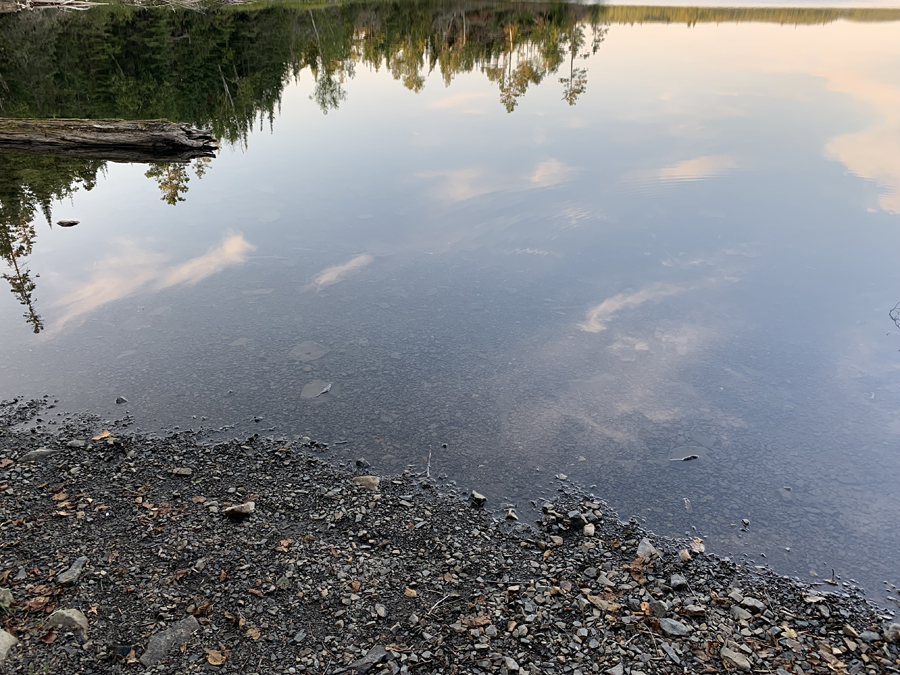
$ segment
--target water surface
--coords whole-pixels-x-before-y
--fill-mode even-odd
[[[0,297],[0,396],[54,394],[66,408],[133,415],[143,429],[236,424],[243,431],[319,437],[340,457],[366,457],[379,470],[430,469],[533,517],[530,501],[550,492],[562,473],[663,534],[704,536],[709,550],[802,576],[854,578],[881,602],[900,579],[898,517],[900,331],[888,315],[900,297],[900,14],[891,9],[618,7],[459,3],[356,4],[319,10],[282,6],[204,13],[103,8],[75,14],[30,13],[0,16],[0,101],[5,115],[179,119],[210,126],[224,142],[217,158],[184,164],[141,164],[6,152],[0,154],[0,247],[11,292]]]

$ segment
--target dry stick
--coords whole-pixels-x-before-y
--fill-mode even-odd
[[[432,451],[433,450],[429,449],[428,462],[427,461],[426,473],[426,477],[430,479],[431,478],[430,473]]]
[[[426,614],[430,615],[433,610],[437,608],[439,605],[450,597],[452,597],[450,595],[446,595],[437,602],[430,608]]]

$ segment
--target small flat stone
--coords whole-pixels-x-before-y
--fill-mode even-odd
[[[757,599],[749,596],[745,596],[740,604],[745,608],[749,610],[754,613],[761,613],[765,611],[766,607],[764,603]]]
[[[146,649],[140,659],[141,663],[147,667],[154,665],[163,659],[174,646],[179,645],[187,641],[194,632],[201,627],[195,618],[190,615],[165,630],[152,636],[149,641]]]
[[[26,453],[19,461],[20,462],[41,460],[57,454],[62,451],[60,449],[42,448]]]
[[[88,622],[85,616],[80,610],[74,609],[67,609],[65,610],[58,610],[51,614],[45,625],[46,629],[58,627],[70,629],[74,634],[82,639],[86,639],[89,627]]]
[[[5,588],[0,588],[0,606],[8,608],[14,603],[14,597],[12,593],[9,589]]]
[[[896,623],[892,623],[885,629],[883,637],[888,642],[900,642],[900,624]]]
[[[669,618],[661,618],[659,621],[660,629],[667,635],[671,637],[682,637],[687,635],[692,631],[689,627],[679,621]]]
[[[120,396],[116,398],[116,404],[123,404],[128,403],[128,401],[125,397],[121,396]]]
[[[378,664],[388,656],[387,650],[381,645],[376,645],[364,656],[360,659],[351,663],[347,666],[347,670],[356,672],[362,674],[366,673]]]
[[[84,440],[71,440],[67,443],[67,447],[72,448],[83,448],[86,444]]]
[[[665,641],[661,641],[660,645],[663,650],[670,659],[677,665],[681,665],[680,659],[677,654],[671,646]]]
[[[743,655],[724,646],[720,651],[720,657],[724,663],[728,666],[746,671],[751,671],[751,665],[748,659]]]
[[[235,505],[225,508],[222,513],[232,519],[240,520],[245,518],[255,512],[255,501],[249,501],[238,505]]]
[[[365,488],[376,492],[380,483],[380,478],[373,476],[357,476],[352,478],[352,482]]]
[[[683,575],[677,574],[673,574],[670,578],[670,586],[675,590],[680,590],[688,588],[688,583],[686,579]]]
[[[19,643],[18,639],[4,630],[0,630],[0,668],[2,668],[9,652],[13,648]]]
[[[68,569],[56,576],[56,583],[62,586],[70,586],[75,584],[78,580],[88,560],[84,555],[75,560],[73,564]]]
[[[470,494],[470,499],[472,503],[476,506],[483,506],[486,501],[486,497],[474,490]]]
[[[651,599],[649,602],[650,607],[655,617],[660,618],[665,617],[669,610],[669,609],[666,603],[662,601],[654,599]]]
[[[191,476],[193,472],[191,468],[185,467],[177,467],[172,469],[172,474],[180,476]]]
[[[589,523],[583,526],[583,535],[587,537],[593,537],[595,534],[595,526],[591,523]]]
[[[869,643],[877,641],[881,639],[881,636],[876,632],[866,630],[868,631],[862,631],[859,635],[859,639],[863,641]]]
[[[624,664],[620,663],[614,666],[606,671],[607,675],[624,675]]]
[[[660,552],[653,546],[649,539],[645,537],[640,542],[637,549],[637,555],[647,561],[648,561],[655,556],[660,556]]]
[[[748,610],[744,609],[737,605],[732,605],[730,612],[732,617],[737,620],[749,621],[752,619],[752,615]]]

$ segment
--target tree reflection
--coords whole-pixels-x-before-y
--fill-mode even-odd
[[[24,317],[35,334],[43,330],[43,323],[36,307],[34,296],[37,274],[32,274],[26,259],[31,255],[36,237],[35,221],[39,211],[51,227],[51,205],[53,201],[68,197],[81,187],[89,191],[95,186],[97,174],[103,167],[103,161],[14,153],[0,153],[0,256],[8,268],[1,276],[9,283],[11,292],[25,309]]]

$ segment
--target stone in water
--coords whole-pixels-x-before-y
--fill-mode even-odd
[[[290,352],[289,357],[296,359],[302,362],[307,362],[317,360],[329,352],[328,348],[312,341],[306,341],[295,346]]]

